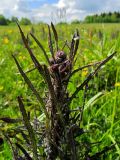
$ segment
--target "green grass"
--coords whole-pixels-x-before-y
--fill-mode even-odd
[[[117,50],[117,53],[115,57],[103,67],[99,74],[89,83],[88,97],[86,101],[85,111],[83,117],[84,120],[82,125],[85,129],[91,131],[81,138],[86,139],[90,142],[95,142],[102,141],[100,145],[93,147],[90,154],[94,154],[96,151],[100,151],[104,147],[113,143],[115,143],[115,148],[113,151],[109,151],[105,158],[107,160],[119,159],[120,155],[120,100],[120,68],[120,24],[82,24],[78,25],[67,25],[57,26],[57,30],[59,35],[59,44],[62,49],[62,47],[66,38],[69,42],[76,28],[79,30],[81,39],[79,48],[77,56],[77,60],[75,68],[77,68],[83,65],[102,60],[108,55]],[[30,91],[18,72],[17,68],[12,58],[11,54],[16,54],[17,57],[24,71],[26,71],[34,67],[28,54],[23,45],[20,35],[16,26],[8,26],[6,27],[0,27],[0,93],[0,117],[6,116],[15,117],[20,117],[20,113],[18,112],[17,95],[23,95],[27,100],[31,102],[30,106],[26,104],[28,110],[32,111],[37,103],[35,98]],[[43,45],[46,50],[48,55],[50,56],[47,40],[47,26],[41,25],[43,26],[34,26],[35,34],[39,39]],[[36,71],[31,72],[33,73],[28,73],[28,77],[30,78],[40,94],[44,97],[44,91],[45,85],[42,79]],[[68,88],[71,94],[75,91],[76,86],[81,82],[82,82],[86,75],[82,72],[79,72],[72,78]],[[0,147],[0,160],[10,160],[11,156],[10,149],[5,141],[4,146]],[[37,46],[35,42],[30,39],[30,43],[33,50],[40,62],[44,64],[45,58],[42,52]],[[82,93],[80,92],[77,98],[72,103],[71,107],[74,108],[82,104]],[[32,26],[23,27],[24,33],[30,32]],[[2,130],[6,130],[9,126],[3,123]],[[87,72],[89,73],[94,68],[89,68]],[[101,38],[99,32],[103,33]],[[68,49],[66,47],[65,51],[68,53]]]

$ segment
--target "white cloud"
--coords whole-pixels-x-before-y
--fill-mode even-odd
[[[41,21],[50,22],[51,20],[54,21],[65,20],[70,21],[76,19],[83,19],[86,15],[94,13],[98,13],[108,11],[120,11],[120,0],[89,0],[91,1],[85,0],[68,0],[70,1],[64,0],[58,0],[58,2],[52,4],[44,3],[48,1],[46,0],[5,0],[0,2],[0,14],[4,14],[5,16],[10,17],[13,15],[19,17],[27,17],[33,20],[37,21]],[[39,4],[38,2],[41,2],[40,5],[41,6],[33,7],[33,9],[30,5],[30,3],[32,4],[33,2],[37,4]]]

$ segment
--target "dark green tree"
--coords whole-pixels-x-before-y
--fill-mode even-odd
[[[100,15],[94,14],[96,15],[87,16],[84,21],[84,22],[89,23],[119,23],[120,21],[120,12],[112,12],[114,13],[110,12],[108,13],[101,13]]]
[[[7,25],[7,21],[5,17],[2,15],[0,15],[0,25]]]

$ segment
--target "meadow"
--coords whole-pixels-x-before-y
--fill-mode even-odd
[[[83,121],[82,125],[85,130],[89,132],[82,137],[83,140],[94,143],[98,142],[98,144],[91,148],[91,155],[101,150],[105,147],[114,144],[114,148],[110,150],[103,154],[102,159],[111,160],[119,160],[120,158],[120,90],[120,24],[111,24],[74,24],[70,25],[66,24],[57,25],[56,28],[58,33],[59,41],[59,45],[61,49],[67,39],[69,45],[72,36],[76,28],[79,30],[80,36],[80,43],[79,48],[77,54],[76,64],[74,70],[82,66],[100,61],[116,51],[116,55],[105,65],[89,84],[88,88],[83,117]],[[25,48],[23,43],[17,26],[7,26],[5,27],[0,27],[0,117],[9,117],[16,118],[21,116],[18,107],[17,96],[22,95],[26,100],[26,108],[28,112],[33,112],[33,117],[35,106],[37,109],[37,115],[39,115],[39,108],[37,104],[36,99],[33,95],[31,91],[25,83],[20,74],[12,57],[12,54],[16,55],[23,69],[27,74],[30,79],[39,92],[42,97],[45,97],[46,85],[42,78],[34,68],[34,66]],[[33,32],[42,44],[46,51],[48,56],[50,57],[50,53],[47,40],[48,38],[48,30],[46,25],[42,24],[41,25],[27,26],[21,26],[26,35],[31,32]],[[75,90],[76,86],[82,82],[86,77],[95,67],[89,67],[86,69],[84,69],[73,76],[68,86],[68,91],[72,94]],[[0,144],[0,160],[12,160],[11,150],[5,139],[3,143]],[[42,64],[46,63],[46,59],[40,49],[34,41],[29,37],[29,42],[31,47],[39,61]],[[74,109],[82,105],[83,93],[79,91],[79,93],[75,100],[71,103],[71,108]],[[0,137],[2,137],[2,133],[10,130],[10,128],[14,127],[14,124],[5,123],[0,119]],[[65,52],[68,53],[68,49],[69,48],[65,47]],[[30,72],[28,71],[34,69]]]

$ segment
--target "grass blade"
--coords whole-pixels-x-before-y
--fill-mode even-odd
[[[104,92],[100,92],[98,93],[89,100],[85,105],[84,110],[86,110],[89,106],[93,106],[98,99],[105,94]]]
[[[114,145],[115,143],[115,147],[117,151],[117,152],[119,155],[120,157],[120,149],[118,145],[112,135],[108,135],[108,136],[113,143]]]

